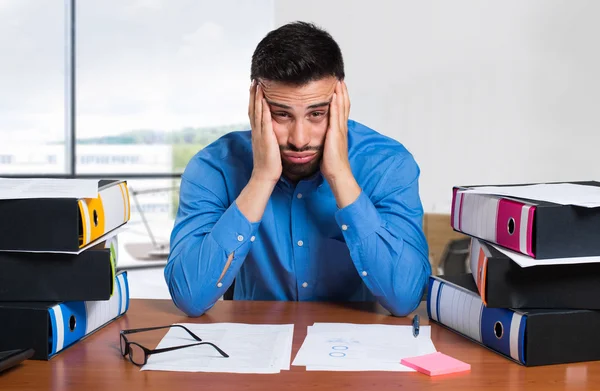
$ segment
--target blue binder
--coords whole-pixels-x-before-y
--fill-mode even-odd
[[[32,359],[47,360],[124,314],[128,310],[129,302],[129,289],[126,271],[115,276],[115,292],[109,300],[99,301],[43,302],[4,302],[0,303],[0,345],[0,350],[8,350],[20,348],[33,348],[35,353]]]
[[[428,316],[431,320],[488,348],[495,352],[526,366],[533,366],[596,360],[600,360],[600,337],[597,332],[600,327],[600,311],[568,309],[519,310],[500,308],[488,308],[482,302],[471,273],[455,276],[430,276],[427,303]]]

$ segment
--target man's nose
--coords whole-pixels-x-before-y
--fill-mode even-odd
[[[301,149],[308,146],[310,142],[310,137],[309,130],[302,121],[296,121],[288,136],[288,143],[292,145],[298,149]]]

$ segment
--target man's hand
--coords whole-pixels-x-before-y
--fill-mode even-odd
[[[336,199],[338,207],[342,208],[350,204],[356,200],[360,194],[361,190],[352,173],[348,157],[348,122],[350,107],[348,92],[344,81],[339,81],[336,87],[330,106],[329,126],[326,135],[324,146],[323,158],[321,164],[321,172],[330,185]]]
[[[328,181],[334,180],[351,172],[348,157],[348,133],[347,122],[349,117],[350,103],[346,87],[344,81],[338,81],[330,105],[329,125],[327,131],[324,146],[324,152],[323,159],[321,163],[321,172]]]
[[[282,173],[282,164],[279,146],[272,125],[272,121],[269,107],[265,100],[261,86],[256,80],[251,84],[248,114],[252,130],[252,145],[254,165],[252,177],[262,181],[275,183],[279,180]]]
[[[282,162],[278,143],[273,130],[270,110],[264,98],[262,89],[255,80],[251,86],[248,113],[251,125],[253,159],[254,163],[251,178],[236,200],[237,205],[240,211],[249,221],[254,222],[260,221],[272,192],[282,173]]]

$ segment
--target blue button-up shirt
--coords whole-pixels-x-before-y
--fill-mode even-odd
[[[171,251],[165,271],[165,277],[174,303],[189,316],[197,316],[209,310],[235,279],[234,300],[367,301],[377,300],[393,314],[401,316],[412,312],[420,302],[431,267],[428,260],[428,248],[422,228],[423,211],[418,190],[419,169],[412,155],[398,142],[354,121],[348,121],[349,159],[354,176],[362,190],[356,201],[342,209],[338,208],[330,186],[320,173],[294,184],[282,177],[274,189],[260,222],[251,223],[238,209],[235,200],[249,181],[253,167],[250,131],[230,133],[206,147],[192,158],[182,175],[179,207],[171,239]]]

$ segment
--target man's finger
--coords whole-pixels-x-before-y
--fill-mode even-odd
[[[264,132],[268,132],[272,131],[272,128],[271,115],[269,107],[265,99],[263,98],[261,102],[262,108],[262,114],[261,131]]]
[[[343,85],[344,95],[344,102],[345,120],[347,121],[349,117],[350,107],[350,102],[349,95],[347,87],[347,85],[344,80],[342,84]]]
[[[254,79],[250,85],[249,94],[248,116],[250,121],[251,129],[255,129],[254,118],[254,106],[256,90],[256,82]]]
[[[262,103],[263,97],[262,90],[261,86],[257,82],[255,98],[254,103],[254,122],[256,126],[256,133],[261,135],[262,131],[261,127],[262,121]]]
[[[336,96],[338,117],[338,128],[340,132],[343,132],[345,119],[344,118],[345,113],[344,106],[344,102],[342,82],[340,81],[339,81],[336,87]]]
[[[337,96],[336,92],[334,92],[330,105],[329,127],[331,131],[337,131],[339,128],[339,122],[338,107]]]

